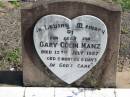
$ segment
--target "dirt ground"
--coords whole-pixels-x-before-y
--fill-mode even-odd
[[[121,31],[122,33],[120,37],[120,49],[118,62],[117,69],[117,77],[116,75],[117,79],[116,81],[117,83],[117,88],[130,88],[130,11],[125,11],[127,12],[123,12],[122,15]]]
[[[2,7],[0,7],[0,71],[9,71],[9,70],[13,71],[22,70],[21,61],[21,23],[20,12],[20,8],[16,8],[10,4],[6,2],[7,3],[3,3]]]
[[[117,88],[130,88],[130,69],[129,71],[117,72]]]

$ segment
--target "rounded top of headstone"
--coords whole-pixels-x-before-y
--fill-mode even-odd
[[[57,3],[61,2],[59,3],[64,2],[69,2],[82,3],[93,5],[104,8],[104,9],[112,11],[122,11],[122,9],[120,5],[121,4],[112,3],[114,2],[109,2],[101,0],[43,0],[45,1],[41,0],[37,0],[36,3],[35,1],[33,7],[37,7],[35,6],[40,5],[42,4],[46,6],[46,4]]]
[[[48,3],[61,2],[77,2],[89,4],[97,6],[102,7],[108,10],[115,11],[121,11],[122,10],[120,5],[118,4],[116,4],[112,2],[108,2],[101,0],[46,0],[50,2]]]

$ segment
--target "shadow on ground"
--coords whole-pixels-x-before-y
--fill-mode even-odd
[[[12,85],[19,86],[23,86],[23,82],[22,71],[12,71],[14,72],[8,71],[1,71],[0,74],[0,84],[3,85],[1,84]]]

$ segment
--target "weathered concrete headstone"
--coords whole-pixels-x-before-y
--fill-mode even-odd
[[[25,86],[67,86],[88,87],[116,87],[116,67],[118,55],[119,46],[120,24],[120,20],[121,10],[119,6],[111,3],[106,3],[102,1],[88,0],[43,0],[39,3],[34,4],[31,8],[27,9],[21,9],[22,22],[23,58],[23,77]]]

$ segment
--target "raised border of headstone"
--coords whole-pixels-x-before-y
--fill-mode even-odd
[[[120,42],[119,43],[120,36],[120,32],[121,12],[121,7],[118,5],[111,3],[107,3],[102,1],[96,0],[44,0],[40,1],[42,2],[37,2],[31,7],[27,9],[25,8],[24,7],[21,11],[22,23],[22,41],[23,71],[23,78],[24,86],[42,86],[49,87],[53,86],[60,87],[116,87],[116,68],[119,50]],[[92,15],[99,18],[106,24],[108,31],[108,41],[107,45],[106,50],[98,64],[86,74],[81,78],[75,82],[69,85],[61,80],[48,69],[43,63],[40,59],[35,49],[33,41],[33,33],[34,27],[36,23],[40,18],[50,14],[57,14],[62,15],[70,19],[72,19],[78,16],[87,15]]]

